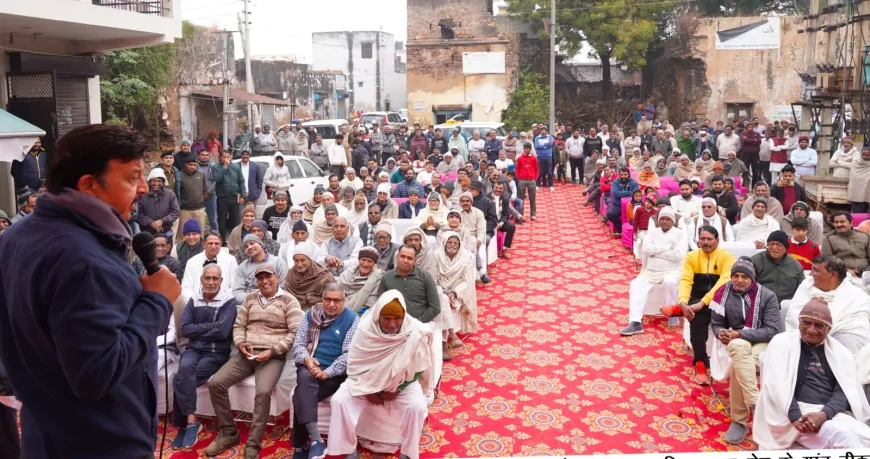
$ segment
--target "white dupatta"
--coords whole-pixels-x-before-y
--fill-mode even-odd
[[[423,372],[418,380],[425,395],[429,392],[431,382],[433,333],[429,327],[423,324],[406,312],[403,322],[397,334],[386,334],[381,330],[378,320],[385,305],[397,299],[406,311],[406,301],[399,290],[389,290],[381,295],[374,307],[361,318],[351,344],[348,356],[347,373],[348,377],[345,383],[351,396],[362,396],[386,391],[395,392],[401,384],[412,380],[417,373]]]
[[[452,292],[456,294],[462,301],[460,332],[464,334],[477,332],[477,300],[475,284],[476,266],[475,254],[467,250],[462,250],[463,242],[460,235],[455,232],[446,231],[439,241],[441,245],[435,253],[435,258],[437,269],[436,284],[444,290],[445,295]],[[459,240],[460,247],[456,255],[451,260],[446,253],[446,243],[452,236]],[[442,301],[442,314],[449,314],[453,311],[446,311],[445,308],[449,308],[449,302]]]
[[[753,424],[753,437],[762,450],[782,450],[790,448],[801,435],[793,426],[789,419],[788,412],[796,387],[801,348],[800,331],[792,330],[775,336],[761,355],[761,386]],[[853,417],[862,423],[866,423],[870,414],[870,407],[859,383],[853,357],[845,347],[829,336],[824,342],[826,359],[837,381],[849,401]],[[864,426],[864,432],[857,432],[863,437],[870,433],[870,427]]]
[[[811,298],[816,297],[823,299],[827,302],[832,315],[833,325],[829,336],[843,344],[854,356],[860,349],[870,343],[870,298],[864,290],[852,284],[847,277],[836,290],[824,292],[813,286],[813,278],[808,278],[799,286],[789,307],[785,322],[785,331],[798,330],[799,314],[803,307]]]

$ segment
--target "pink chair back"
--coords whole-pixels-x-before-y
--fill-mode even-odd
[[[451,172],[447,174],[446,174],[442,180],[442,182],[449,182],[454,181],[458,178],[458,173],[456,172]]]
[[[396,205],[400,205],[403,203],[408,201],[410,199],[406,198],[399,198],[393,198],[393,200],[398,204]]]
[[[620,206],[621,219],[623,224],[627,223],[628,219],[625,210],[627,203],[632,199],[629,197],[625,197],[621,199]]]
[[[853,220],[853,226],[856,227],[863,222],[869,219],[870,219],[870,214],[866,213],[854,213],[856,214],[852,214]]]

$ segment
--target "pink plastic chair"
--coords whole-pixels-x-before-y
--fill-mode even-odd
[[[506,237],[506,232],[502,231],[497,231],[496,238],[497,236],[497,252],[500,253],[502,252],[504,248],[504,244]]]
[[[857,227],[858,225],[867,220],[870,219],[870,214],[866,213],[854,213],[856,214],[852,214],[853,220],[853,226]]]
[[[623,247],[633,250],[633,240],[634,242],[633,233],[633,225],[630,223],[624,223],[622,227],[621,238],[621,242]]]
[[[448,182],[455,181],[457,178],[458,174],[456,172],[452,172],[448,174],[442,179],[442,182]]]
[[[393,198],[393,200],[398,204],[396,205],[400,205],[403,203],[408,201],[410,199],[406,198]]]

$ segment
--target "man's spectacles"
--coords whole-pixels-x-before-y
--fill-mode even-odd
[[[345,299],[343,298],[335,298],[323,297],[321,301],[325,304],[337,304],[343,301]]]

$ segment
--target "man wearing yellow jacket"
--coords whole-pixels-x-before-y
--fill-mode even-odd
[[[720,248],[718,230],[711,226],[704,226],[699,229],[698,243],[699,249],[689,252],[684,261],[678,291],[681,315],[690,321],[690,340],[694,353],[693,364],[695,368],[694,382],[703,385],[710,383],[707,373],[709,366],[709,358],[706,345],[711,321],[711,312],[709,305],[716,290],[730,280],[730,271],[736,260],[732,254]]]

